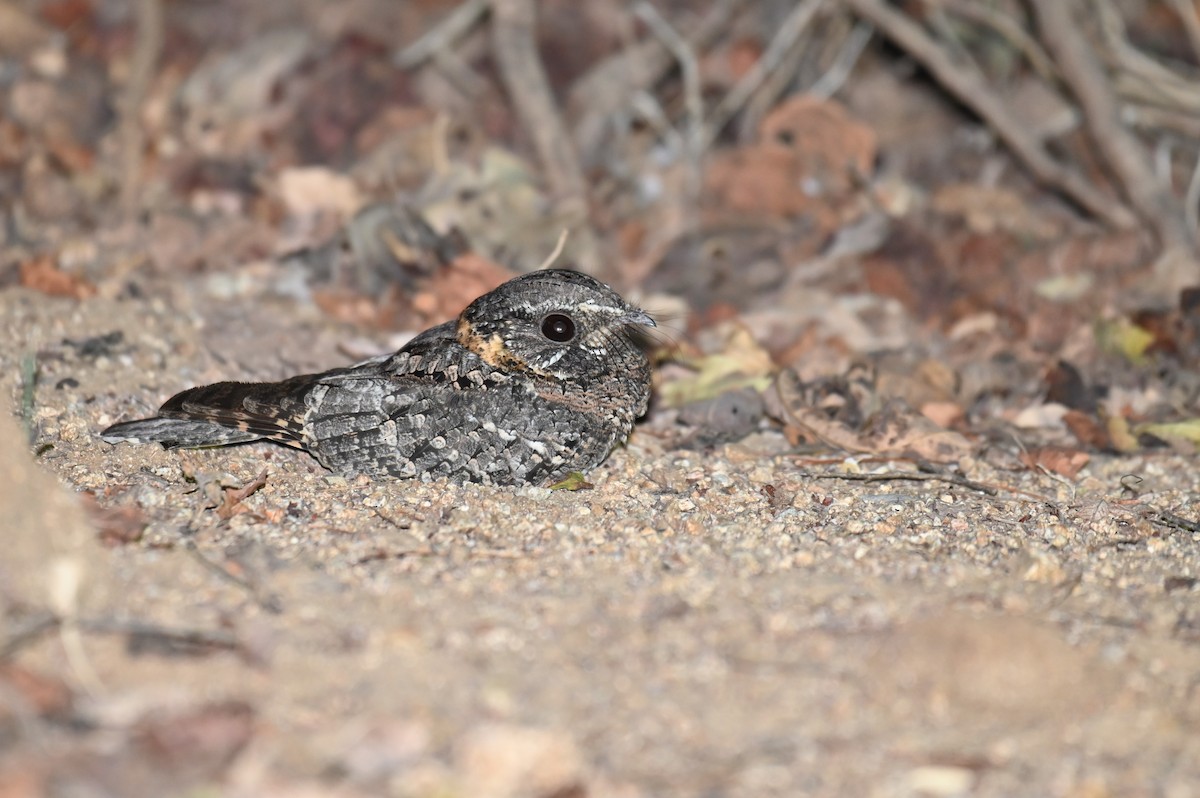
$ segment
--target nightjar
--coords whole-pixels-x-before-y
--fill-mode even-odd
[[[165,401],[155,417],[114,424],[100,433],[105,442],[157,442],[168,448],[216,446],[266,440],[304,449],[331,471],[347,475],[437,478],[493,484],[552,484],[574,471],[584,471],[601,463],[630,433],[635,419],[645,412],[650,394],[651,368],[638,331],[656,322],[604,284],[582,273],[556,269],[522,274],[472,302],[456,319],[426,330],[396,352],[344,368],[267,383],[224,382],[188,389]]]

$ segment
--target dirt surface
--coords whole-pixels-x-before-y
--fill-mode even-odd
[[[0,746],[0,797],[397,796],[416,798],[723,798],[771,796],[1187,796],[1200,794],[1200,248],[1196,219],[1200,22],[1194,2],[886,2],[882,0],[372,0],[251,3],[234,0],[0,0]],[[266,445],[184,452],[98,440],[107,424],[147,415],[180,389],[223,380],[270,380],[337,367],[394,349],[496,285],[547,262],[588,271],[655,315],[655,403],[628,443],[569,491],[333,478],[302,452]]]
[[[1200,534],[1150,523],[1132,491],[1163,509],[1190,507],[1200,488],[1190,457],[1096,457],[1073,483],[1026,470],[1003,473],[976,463],[967,476],[1040,496],[1003,490],[996,496],[937,482],[856,483],[815,477],[857,472],[852,461],[810,468],[773,429],[706,452],[672,450],[659,412],[578,491],[346,480],[329,476],[303,454],[265,445],[186,453],[99,442],[95,432],[117,418],[142,413],[179,388],[218,377],[272,377],[280,368],[332,366],[341,328],[298,310],[261,312],[206,297],[202,286],[152,300],[61,300],[18,289],[0,293],[3,394],[21,403],[21,356],[40,354],[32,417],[37,466],[20,444],[5,447],[1,493],[7,530],[3,574],[10,638],[52,605],[80,621],[20,642],[20,667],[62,678],[73,723],[22,724],[11,707],[0,723],[8,740],[35,734],[37,755],[8,763],[8,778],[55,785],[55,794],[159,794],[217,783],[230,795],[465,795],[1188,795],[1200,778],[1200,621],[1196,614]],[[68,492],[89,492],[106,512],[50,518]],[[265,468],[266,485],[227,512],[217,509],[225,490],[247,484]],[[96,539],[133,527],[139,540],[105,548]],[[21,436],[4,418],[5,438]]]

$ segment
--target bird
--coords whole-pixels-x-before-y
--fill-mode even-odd
[[[190,388],[168,398],[154,417],[116,423],[99,433],[105,442],[161,443],[165,448],[206,448],[260,441],[280,443],[307,451],[327,470],[345,476],[435,479],[496,485],[551,485],[600,465],[631,433],[635,420],[645,414],[652,391],[647,329],[657,325],[651,315],[627,302],[609,286],[581,272],[555,268],[521,274],[471,302],[456,318],[420,333],[399,350],[346,367],[269,382],[223,382]]]

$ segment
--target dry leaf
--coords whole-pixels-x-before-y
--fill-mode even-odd
[[[796,95],[780,104],[764,118],[759,131],[760,144],[778,146],[792,153],[798,164],[803,166],[806,180],[817,182],[819,192],[824,195],[842,196],[858,188],[873,173],[877,150],[877,137],[872,129],[854,118],[840,103],[807,95]]]
[[[427,323],[438,323],[456,316],[474,299],[492,290],[515,276],[513,272],[473,252],[465,252],[435,272],[412,298],[412,307]]]
[[[1014,192],[1008,189],[976,183],[946,185],[938,190],[931,202],[932,209],[943,215],[963,218],[968,229],[975,233],[988,234],[999,231],[1012,233],[1022,238],[1041,240],[1053,239],[1060,235],[1060,226],[1048,220],[1046,216],[1031,209],[1027,202]]]
[[[0,2],[0,53],[6,58],[21,58],[49,42],[53,33],[35,17],[21,7],[21,3],[11,2]]]
[[[1124,318],[1097,323],[1095,335],[1098,344],[1103,351],[1123,356],[1132,363],[1137,364],[1142,362],[1148,349],[1155,341],[1155,336],[1149,331]]]
[[[21,263],[19,269],[20,285],[51,296],[68,297],[78,299],[85,299],[96,295],[96,288],[82,277],[69,274],[59,269],[52,256],[43,255]]]
[[[1110,448],[1113,444],[1105,427],[1093,416],[1078,410],[1069,410],[1063,417],[1063,422],[1080,443],[1096,450],[1104,450]]]
[[[956,462],[972,454],[976,448],[975,444],[960,433],[940,427],[925,416],[915,413],[906,405],[900,402],[890,402],[869,426],[872,431],[862,439],[875,454],[891,456],[910,456],[936,463]]]
[[[1124,416],[1118,415],[1112,415],[1104,419],[1108,437],[1117,452],[1128,453],[1138,451],[1141,447],[1136,437],[1131,430],[1128,420]]]
[[[364,200],[353,180],[349,177],[325,167],[291,167],[281,171],[278,177],[278,189],[280,198],[289,213],[295,216],[309,216],[324,212],[331,213],[348,220],[363,206]]]
[[[20,697],[24,710],[30,710],[41,716],[59,715],[70,709],[74,699],[72,692],[68,685],[57,677],[34,671],[11,662],[0,662],[0,691]],[[12,708],[11,698],[0,703],[0,729],[4,726],[8,713]],[[0,789],[0,795],[5,794]]]
[[[255,710],[247,704],[236,700],[143,717],[133,731],[137,745],[157,767],[181,771],[193,777],[214,778],[220,776],[252,738],[254,732]]]
[[[562,480],[550,486],[550,490],[558,490],[573,491],[594,489],[594,485],[586,480],[581,472],[575,471],[570,473]]]
[[[959,433],[942,428],[926,417],[915,412],[901,400],[893,400],[868,419],[856,418],[852,412],[848,417],[839,417],[822,408],[811,404],[811,393],[794,372],[788,370],[781,373],[775,382],[775,390],[767,393],[768,406],[773,414],[785,422],[785,432],[794,443],[801,435],[850,452],[871,454],[886,457],[913,457],[934,462],[955,462],[975,452],[976,445]],[[848,400],[862,408],[870,402]]]
[[[85,509],[96,530],[98,540],[106,546],[112,547],[139,542],[142,538],[148,521],[143,510],[138,506],[131,504],[115,507],[103,507],[97,503],[93,494],[85,492],[82,496]]]
[[[965,420],[965,412],[961,405],[952,401],[932,401],[921,405],[919,409],[920,413],[938,426],[944,428],[949,428]]]
[[[227,520],[236,514],[249,511],[241,503],[251,495],[263,487],[267,481],[268,471],[264,469],[252,481],[240,488],[223,487],[221,504],[215,509],[217,514],[222,520]]]
[[[1090,461],[1090,455],[1082,451],[1054,446],[1046,446],[1032,449],[1022,453],[1020,458],[1022,462],[1030,468],[1041,469],[1059,474],[1067,479],[1074,479],[1082,468]]]
[[[733,150],[716,152],[709,161],[705,176],[707,195],[716,199],[716,204],[731,210],[782,217],[808,215],[820,229],[830,232],[839,225],[834,206],[857,190],[872,172],[877,148],[876,134],[868,127],[857,121],[838,103],[801,95],[783,103],[764,119],[757,143]]]
[[[1153,423],[1140,425],[1133,430],[1135,435],[1149,434],[1166,441],[1185,442],[1192,445],[1200,445],[1200,418],[1193,418],[1182,421],[1165,423]]]

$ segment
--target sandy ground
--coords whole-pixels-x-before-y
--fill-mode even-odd
[[[6,530],[0,577],[5,636],[10,641],[47,609],[76,620],[10,648],[6,661],[66,683],[70,708],[55,717],[0,714],[0,776],[71,795],[736,796],[795,795],[1191,795],[1200,790],[1200,535],[1151,521],[1146,506],[1193,517],[1200,484],[1193,457],[1094,458],[1075,482],[969,463],[969,476],[1051,499],[1004,491],[995,496],[936,482],[856,482],[814,478],[774,430],[710,451],[672,451],[665,419],[653,417],[591,478],[595,488],[576,492],[338,479],[301,454],[268,445],[185,453],[99,442],[95,432],[111,421],[144,413],[178,389],[219,378],[272,378],[349,361],[338,349],[349,333],[290,303],[256,305],[185,291],[152,299],[66,301],[15,289],[0,293],[0,395],[22,404],[21,359],[36,352],[39,372],[32,408],[36,465],[8,413],[0,421],[0,499]],[[249,482],[265,467],[268,481],[225,520],[215,510],[223,491]],[[145,520],[139,541],[102,547],[96,526],[121,528],[121,517]],[[196,632],[191,645],[127,633],[133,626]],[[74,494],[88,491],[102,508],[137,508],[85,517]],[[121,339],[87,347],[81,341],[118,331]]]

